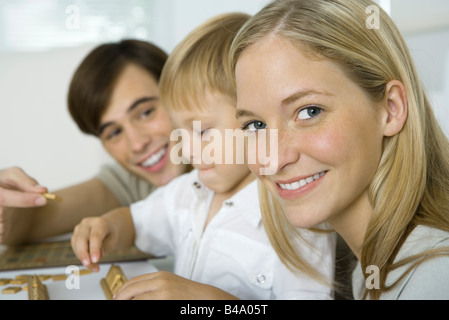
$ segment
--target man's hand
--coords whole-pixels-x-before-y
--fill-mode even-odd
[[[22,169],[15,167],[11,168],[0,170],[0,208],[5,207],[13,207],[22,208],[27,207],[42,206],[46,204],[46,200],[41,194],[47,192],[47,188],[39,185],[37,181],[26,174]]]
[[[48,201],[41,194],[47,192],[47,188],[40,186],[37,181],[29,176],[21,169],[17,167],[0,170],[0,244],[10,244],[15,243],[17,237],[26,235],[31,224],[31,219],[32,215],[31,211],[33,207],[40,207],[45,205]],[[29,210],[23,210],[27,207]]]

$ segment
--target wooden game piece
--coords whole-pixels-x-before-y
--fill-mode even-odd
[[[17,279],[15,279],[10,281],[10,284],[13,285],[22,285],[26,283],[27,281],[27,279],[21,278]]]
[[[22,288],[20,287],[14,286],[10,286],[12,287],[8,287],[2,290],[2,294],[15,294],[22,290]]]
[[[53,281],[60,281],[65,280],[67,279],[67,275],[65,274],[55,274],[57,275],[52,275],[51,277]]]
[[[111,265],[111,266],[105,278],[101,279],[100,283],[102,288],[105,295],[108,300],[112,300],[113,297],[118,290],[127,280],[126,276],[124,275],[123,271],[120,266]]]
[[[51,275],[39,275],[38,277],[40,281],[44,281],[50,279],[51,277]]]
[[[54,200],[58,202],[62,202],[62,198],[54,194],[48,193],[44,193],[42,194],[46,199],[50,200]]]
[[[92,270],[86,269],[81,269],[79,272],[80,275],[84,275],[92,273]]]
[[[10,283],[11,279],[3,278],[1,279],[0,280],[0,286],[2,286],[6,285]]]
[[[33,275],[28,277],[28,299],[31,300],[49,300],[49,298],[48,291],[46,286],[42,284],[37,275]]]

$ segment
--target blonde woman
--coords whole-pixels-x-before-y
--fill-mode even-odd
[[[308,267],[287,240],[294,227],[310,228],[327,221],[352,249],[359,262],[353,274],[354,298],[385,299],[449,299],[449,143],[434,116],[404,40],[388,15],[368,0],[283,0],[270,3],[250,20],[238,33],[231,48],[231,66],[235,75],[238,99],[236,115],[242,127],[250,135],[260,135],[262,130],[277,130],[279,155],[277,171],[272,175],[260,175],[261,162],[250,166],[259,179],[264,222],[273,245],[287,265],[304,270]],[[378,26],[372,27],[368,22],[378,13]]]

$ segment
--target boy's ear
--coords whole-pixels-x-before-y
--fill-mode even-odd
[[[384,135],[389,137],[395,135],[401,131],[406,121],[408,114],[408,103],[405,88],[402,82],[397,80],[393,80],[388,83],[386,87],[386,96],[385,107],[387,114],[386,121],[384,124]]]

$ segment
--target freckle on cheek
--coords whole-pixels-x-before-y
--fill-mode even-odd
[[[318,137],[315,139],[314,148],[317,151],[323,153],[323,155],[333,155],[336,151],[341,150],[340,145],[342,141],[341,137],[337,134],[328,134],[326,135],[322,135]]]

